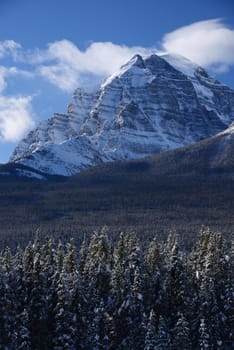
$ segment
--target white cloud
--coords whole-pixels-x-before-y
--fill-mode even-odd
[[[187,26],[182,27],[164,36],[162,41],[162,45],[165,51],[180,54],[205,67],[213,67],[218,72],[223,72],[228,70],[229,66],[234,64],[234,30],[230,29],[222,23],[223,22],[219,19],[210,20],[197,22]]]
[[[3,95],[3,93],[7,87],[7,79],[11,76],[23,76],[28,78],[33,76],[32,72],[20,69],[14,66],[5,66],[1,65],[0,68],[0,142],[15,142],[20,140],[28,130],[34,126],[32,108],[32,96],[13,96]],[[0,42],[0,59],[4,59],[8,56],[12,59],[16,61],[18,59],[18,55],[21,51],[21,45],[11,40],[6,41]]]
[[[21,50],[21,45],[18,43],[12,40],[5,40],[0,42],[0,58],[2,58],[9,54],[15,59],[17,57],[17,53],[20,48]]]
[[[5,77],[6,71],[5,67],[0,66],[0,93],[5,89],[7,85],[6,82]]]
[[[15,142],[20,140],[28,130],[34,126],[32,114],[31,102],[32,98],[28,96],[26,97],[16,97],[0,96],[0,142]]]
[[[39,75],[40,75],[59,88],[64,91],[68,91],[69,92],[73,90],[77,87],[79,80],[79,72],[71,66],[64,64],[60,63],[56,65],[46,66],[41,66],[38,70]]]
[[[82,55],[82,59],[81,61],[84,69],[94,74],[107,75],[111,74],[130,59],[133,55],[137,54],[141,54],[143,55],[152,52],[152,49],[148,49],[141,47],[131,47],[116,45],[110,42],[95,42],[97,43],[92,43]]]
[[[105,77],[111,74],[118,69],[121,65],[125,63],[136,53],[145,54],[152,52],[152,49],[148,49],[141,47],[131,47],[116,45],[110,42],[97,42],[93,43],[84,51],[82,51],[70,41],[66,40],[61,40],[48,45],[48,50],[41,51],[37,50],[34,56],[31,51],[27,57],[33,64],[38,63],[42,64],[37,68],[37,73],[47,79],[53,84],[65,91],[71,91],[77,87],[79,80],[82,80],[82,77],[87,74],[91,74],[102,77]]]

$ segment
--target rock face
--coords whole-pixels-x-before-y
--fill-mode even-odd
[[[154,153],[187,145],[209,137],[227,128],[234,119],[234,91],[208,76],[204,69],[182,57],[167,54],[159,55],[154,54],[147,57],[135,56],[117,72],[110,77],[101,85],[99,90],[91,93],[82,89],[76,90],[69,105],[67,114],[56,114],[46,121],[41,122],[37,128],[29,133],[17,146],[10,160],[29,166],[50,174],[71,175],[83,169],[99,163],[109,161],[140,158]]]

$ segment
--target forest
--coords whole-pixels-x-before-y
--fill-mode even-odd
[[[138,160],[127,162],[112,162],[93,167],[71,177],[53,178],[44,181],[16,176],[13,171],[12,176],[0,176],[0,250],[7,246],[13,249],[19,244],[24,248],[29,241],[34,239],[35,233],[39,228],[42,237],[48,235],[68,241],[72,236],[80,246],[84,232],[88,237],[95,230],[100,231],[105,224],[109,227],[108,235],[114,238],[120,232],[135,232],[140,240],[152,239],[156,233],[163,240],[171,231],[177,233],[183,244],[189,248],[193,244],[202,225],[209,227],[212,231],[221,232],[226,239],[230,238],[234,228],[233,222],[234,208],[233,194],[234,190],[234,175],[233,170],[224,170],[208,172],[199,166],[199,162],[192,158],[195,168],[190,168],[190,162],[186,162],[179,170],[174,166],[180,161],[168,160],[157,154],[157,158]],[[10,171],[10,165],[0,167],[5,171]],[[169,173],[163,173],[169,168]]]
[[[181,350],[234,349],[234,241],[228,243],[221,234],[212,232],[207,228],[201,228],[197,240],[189,251],[181,247],[175,234],[171,234],[163,241],[156,237],[151,240],[140,242],[134,233],[125,234],[121,233],[114,239],[110,238],[104,227],[100,232],[96,232],[77,246],[73,240],[66,242],[56,241],[49,237],[40,239],[39,235],[23,249],[19,247],[13,251],[6,247],[0,254],[0,349],[9,350],[76,350],[80,349],[95,350],[127,350]]]

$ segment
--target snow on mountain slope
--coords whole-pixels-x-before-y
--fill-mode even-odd
[[[54,178],[54,176],[44,173],[41,172],[33,168],[17,163],[9,163],[5,164],[0,164],[0,174],[1,180],[6,181],[10,181],[20,177],[27,178],[31,178],[41,180],[47,180],[53,178]]]
[[[146,57],[135,56],[118,71],[107,79],[96,92],[90,92],[80,88],[76,90],[69,105],[67,114],[56,114],[46,121],[41,122],[37,128],[29,133],[27,137],[19,143],[11,157],[11,161],[18,162],[51,174],[70,175],[98,163],[115,160],[139,158],[154,153],[190,144],[213,135],[225,129],[234,119],[234,91],[208,76],[204,69],[186,59],[176,55],[163,54],[159,55],[154,54]]]

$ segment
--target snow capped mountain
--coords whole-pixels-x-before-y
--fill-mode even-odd
[[[10,160],[29,166],[50,174],[71,175],[83,169],[99,163],[108,161],[139,158],[154,153],[190,144],[213,135],[225,129],[234,119],[234,91],[208,76],[204,69],[184,58],[176,55],[163,54],[159,55],[154,54],[146,57],[135,56],[117,72],[111,76],[94,92],[78,89],[74,93],[66,114],[55,114],[52,118],[42,122],[22,140],[16,148]]]

